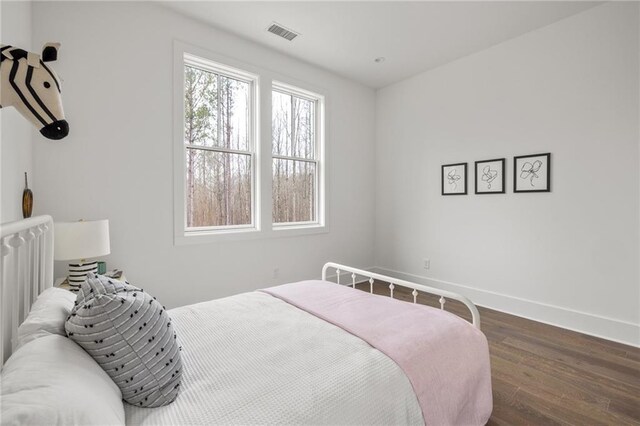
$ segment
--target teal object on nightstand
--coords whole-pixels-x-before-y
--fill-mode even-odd
[[[102,261],[98,261],[97,264],[97,273],[102,275],[106,273],[106,262]]]

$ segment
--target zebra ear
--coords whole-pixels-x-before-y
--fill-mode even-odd
[[[43,46],[42,53],[42,61],[45,62],[49,62],[56,61],[57,59],[57,54],[60,43],[47,43]]]

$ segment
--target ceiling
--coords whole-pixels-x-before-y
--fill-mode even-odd
[[[316,2],[310,1],[288,2],[261,1],[257,2],[229,1],[223,2],[181,1],[163,3],[168,7],[190,17],[256,42],[374,88],[379,88],[470,54],[583,11],[601,3],[585,1],[550,1],[458,2],[454,1],[420,2],[379,1],[375,2]],[[273,21],[302,34],[291,42],[265,31]],[[385,57],[385,61],[378,63],[373,61],[379,57]]]

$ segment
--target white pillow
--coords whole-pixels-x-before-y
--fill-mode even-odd
[[[2,402],[0,416],[3,425],[109,425],[115,424],[124,425],[125,417],[120,390],[104,371],[84,350],[71,340],[63,336],[51,335],[33,340],[20,348],[11,356],[2,369],[0,398]]]
[[[30,311],[24,322],[19,326],[17,336],[17,348],[29,342],[38,338],[53,334],[66,336],[65,327],[65,321],[70,314],[76,299],[76,294],[60,288],[53,287],[47,289],[40,294],[32,306]]]

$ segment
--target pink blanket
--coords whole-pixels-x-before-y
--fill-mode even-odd
[[[261,290],[337,326],[367,342],[396,362],[405,373],[413,387],[422,410],[424,420],[426,425],[484,425],[488,420],[492,411],[491,373],[487,340],[483,333],[462,319],[450,313],[422,305],[416,305],[322,281],[304,281]]]

